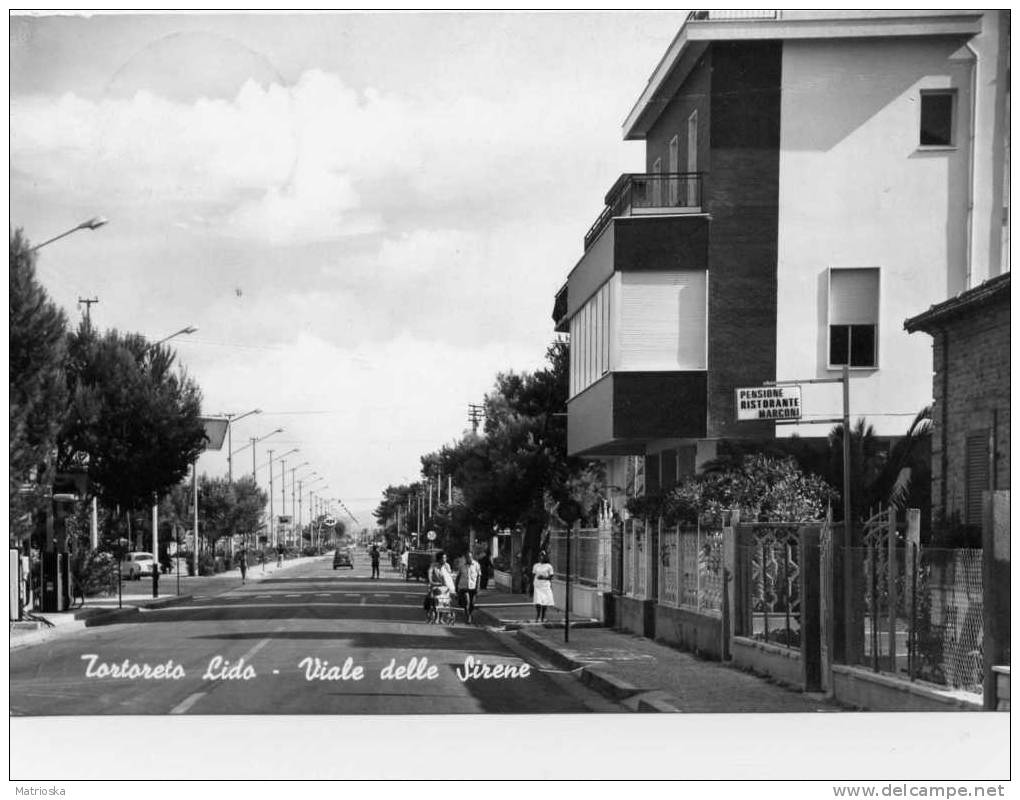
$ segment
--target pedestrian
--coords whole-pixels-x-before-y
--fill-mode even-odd
[[[259,549],[259,560],[262,574],[265,574],[266,560],[267,562],[266,554],[264,548]]]
[[[277,567],[282,567],[284,556],[284,548],[282,544],[277,546]]]
[[[371,563],[371,579],[378,579],[380,576],[380,552],[377,545],[373,544],[373,545],[370,551]]]
[[[401,552],[400,559],[400,572],[401,576],[406,577],[408,568],[409,560],[409,552],[406,548]]]
[[[551,582],[554,574],[554,570],[545,551],[539,553],[539,562],[534,565],[533,569],[534,587],[533,592],[536,611],[536,622],[544,622],[546,618],[546,611],[548,607],[554,605],[554,600]]]
[[[243,548],[239,552],[237,558],[243,585],[246,583],[247,559],[246,552]]]
[[[493,569],[492,561],[488,550],[486,549],[479,558],[478,561],[480,572],[480,582],[479,587],[481,591],[487,590],[488,583]]]
[[[471,624],[480,577],[481,570],[479,564],[468,550],[457,572],[456,586],[459,602],[465,613],[466,623]]]
[[[444,551],[438,551],[435,556],[435,561],[429,569],[427,575],[428,592],[425,602],[426,611],[435,608],[437,596],[444,594],[451,594],[455,592],[455,583],[449,566],[446,561],[446,557]]]

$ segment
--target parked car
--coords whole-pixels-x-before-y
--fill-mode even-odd
[[[342,566],[353,568],[353,559],[350,551],[346,549],[336,549],[333,560],[333,568],[334,570]]]
[[[142,552],[132,552],[126,554],[121,564],[121,573],[122,577],[131,580],[140,580],[143,575],[147,575],[151,577],[155,568],[156,561],[152,553]]]

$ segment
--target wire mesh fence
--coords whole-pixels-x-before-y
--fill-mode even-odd
[[[609,570],[608,557],[610,532],[594,528],[585,528],[570,533],[570,548],[569,571],[571,579],[581,585],[596,586],[609,581]],[[562,579],[566,577],[568,570],[567,549],[567,532],[562,530],[552,530],[549,535],[550,560],[554,568],[555,576]]]
[[[878,672],[885,672],[973,693],[981,693],[983,680],[983,610],[982,553],[981,549],[941,549],[917,547],[897,540],[892,548],[884,545],[850,548],[850,581],[860,602],[851,604],[848,625],[855,645],[849,654],[852,661]]]

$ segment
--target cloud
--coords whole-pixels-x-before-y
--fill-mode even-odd
[[[370,89],[355,91],[334,74],[311,68],[291,86],[247,82],[232,100],[201,98],[189,103],[140,91],[130,97],[89,100],[74,96],[14,96],[11,103],[11,155],[18,179],[63,194],[123,204],[137,214],[149,208],[164,221],[169,208],[179,222],[199,210],[215,231],[277,245],[324,241],[392,229],[402,217],[434,220],[535,211],[536,202],[553,214],[587,188],[582,180],[550,186],[550,176],[595,139],[612,141],[612,130],[591,124],[576,126],[576,113],[562,103],[536,104],[531,97],[405,96]]]

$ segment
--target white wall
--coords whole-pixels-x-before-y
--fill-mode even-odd
[[[827,269],[835,267],[880,267],[879,368],[853,371],[850,409],[854,418],[865,413],[879,435],[903,434],[915,413],[932,399],[930,337],[907,335],[903,321],[965,288],[971,55],[953,40],[871,40],[788,41],[784,42],[779,206],[777,379],[835,378],[839,371],[827,369]],[[954,88],[958,92],[954,149],[926,149],[918,146],[920,89]],[[840,413],[840,393],[834,386],[803,386],[805,415],[830,416]],[[778,434],[825,435],[829,426],[777,426]]]

